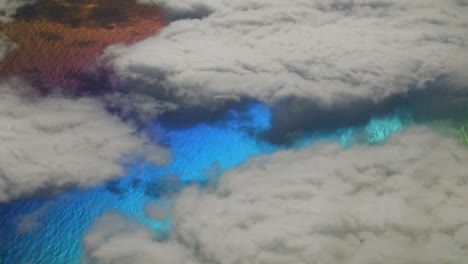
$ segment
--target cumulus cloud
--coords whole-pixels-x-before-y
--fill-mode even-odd
[[[100,263],[145,263],[149,259],[154,263],[223,263],[319,263],[328,264],[357,263],[361,264],[372,263],[422,263],[427,264],[451,263],[456,264],[465,263],[468,258],[468,213],[466,209],[468,198],[466,187],[468,180],[468,149],[453,139],[444,137],[422,127],[415,127],[394,136],[382,145],[370,146],[356,146],[344,149],[333,143],[322,143],[301,151],[284,151],[269,156],[259,157],[238,168],[233,169],[221,176],[218,188],[214,191],[191,188],[184,190],[175,200],[173,206],[173,232],[168,242],[157,242],[150,231],[114,214],[105,216],[97,222],[84,239],[87,257]]]
[[[197,0],[181,0],[177,1],[163,0],[138,0],[138,2],[145,4],[155,4],[162,8],[165,12],[166,20],[172,21],[182,19],[200,19],[205,17],[211,14],[214,10],[209,1]]]
[[[166,197],[162,198],[161,198],[155,202],[148,204],[145,208],[145,213],[150,217],[158,221],[163,221],[171,217],[172,209],[172,204],[171,200]]]
[[[16,13],[17,9],[31,3],[35,2],[35,0],[0,0],[0,23],[4,23],[11,22],[13,18]]]
[[[122,166],[125,162],[129,162],[136,157],[159,163],[164,162],[168,159],[168,152],[155,144],[148,143],[146,138],[135,133],[135,128],[123,122],[118,118],[108,113],[101,102],[89,98],[71,99],[58,95],[52,95],[47,97],[31,96],[32,91],[22,88],[22,84],[10,84],[2,83],[0,87],[0,142],[2,146],[0,150],[0,202],[5,202],[15,198],[40,192],[53,192],[72,186],[86,187],[93,186],[105,180],[120,176],[124,173]]]
[[[106,263],[125,264],[129,263],[136,264],[159,263],[176,264],[182,264],[188,256],[182,255],[185,253],[180,251],[175,247],[170,244],[165,244],[155,245],[154,240],[154,234],[149,230],[122,216],[115,212],[112,212],[99,218],[95,221],[94,225],[84,239],[86,245],[84,258],[82,259],[82,263],[89,264],[93,263],[97,260],[101,263]]]
[[[108,49],[105,56],[111,59],[122,79],[147,92],[176,97],[188,104],[203,105],[228,98],[251,97],[268,102],[274,102],[292,96],[312,99],[322,105],[331,105],[354,100],[365,99],[379,101],[390,96],[425,87],[441,78],[459,78],[462,71],[466,69],[468,30],[468,6],[462,1],[416,0],[412,1],[378,0],[355,0],[315,1],[247,0],[236,1],[220,0],[183,0],[177,1],[155,0],[141,0],[161,5],[169,14],[190,13],[194,15],[173,15],[176,19],[154,37],[131,46],[115,46]]]

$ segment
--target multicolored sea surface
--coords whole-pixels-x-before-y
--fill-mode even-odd
[[[7,24],[0,24],[0,31],[4,32],[8,38],[16,44],[17,48],[8,53],[0,63],[0,77],[17,76],[27,79],[38,88],[48,90],[63,86],[76,93],[94,93],[112,88],[107,81],[107,69],[96,61],[106,47],[113,44],[120,44],[129,45],[153,35],[164,26],[165,23],[157,6],[149,6],[137,5],[136,1],[129,0],[105,1],[72,1],[57,0],[53,1],[38,1],[34,5],[26,6],[19,10],[15,21]]]
[[[225,111],[217,120],[203,121],[191,126],[172,126],[155,119],[140,130],[154,141],[165,145],[171,150],[172,160],[168,165],[160,166],[138,162],[125,165],[126,174],[121,178],[90,189],[75,189],[50,197],[16,200],[0,206],[0,263],[31,264],[79,263],[83,254],[82,238],[95,218],[109,211],[117,211],[149,227],[162,236],[171,229],[170,220],[159,222],[147,216],[144,209],[146,204],[176,192],[188,185],[199,184],[207,187],[224,171],[237,166],[252,157],[285,149],[300,149],[321,140],[336,141],[345,148],[357,144],[379,144],[394,133],[398,133],[416,123],[424,123],[445,134],[459,138],[461,142],[468,144],[468,117],[461,115],[454,119],[449,115],[439,118],[423,118],[414,109],[414,105],[398,105],[386,114],[372,117],[367,123],[341,127],[333,130],[308,131],[289,144],[274,144],[260,136],[270,129],[272,112],[269,106],[260,102],[251,101],[240,107],[234,107]],[[40,1],[19,11],[14,22],[0,25],[0,30],[22,48],[11,51],[0,63],[0,77],[19,76],[29,81],[40,90],[45,92],[58,87],[66,87],[74,94],[99,94],[119,88],[110,78],[112,70],[97,59],[106,46],[117,43],[131,44],[153,35],[166,24],[158,7],[139,6],[132,0],[101,0],[78,1],[55,0],[51,1]]]

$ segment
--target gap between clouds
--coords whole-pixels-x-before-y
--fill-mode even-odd
[[[228,171],[222,176],[216,190],[201,190],[195,187],[186,189],[176,196],[172,205],[173,229],[168,242],[158,242],[153,232],[115,213],[108,214],[98,219],[84,238],[86,256],[82,263],[115,263],[144,263],[153,262],[186,264],[207,263],[321,263],[326,264],[357,263],[361,264],[408,263],[434,264],[447,263],[460,264],[468,260],[468,214],[466,210],[468,199],[466,188],[468,181],[468,149],[453,139],[444,137],[423,127],[413,127],[400,134],[396,134],[383,144],[374,146],[362,145],[344,149],[334,143],[322,143],[300,151],[282,151],[269,156],[254,158],[242,166]],[[151,213],[158,217],[167,215],[165,210]]]

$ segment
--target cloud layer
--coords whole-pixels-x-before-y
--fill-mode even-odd
[[[31,96],[32,91],[24,89],[22,84],[10,84],[2,83],[0,87],[0,142],[2,146],[0,150],[0,202],[6,202],[12,199],[39,192],[53,193],[67,187],[74,186],[87,187],[96,185],[106,180],[120,176],[124,173],[122,166],[125,162],[129,162],[136,157],[144,158],[152,162],[164,162],[169,158],[166,150],[153,144],[147,144],[145,137],[137,135],[134,128],[108,113],[100,102],[91,98],[69,99],[59,95],[51,95],[45,98]]]
[[[379,101],[389,96],[416,89],[421,89],[441,78],[455,79],[462,78],[460,74],[466,67],[468,31],[468,7],[464,1],[431,1],[359,0],[314,1],[246,0],[239,1],[215,0],[187,0],[181,1],[145,0],[162,6],[174,21],[154,37],[128,47],[116,46],[108,49],[106,55],[115,65],[121,78],[146,92],[161,96],[173,96],[187,104],[204,105],[209,102],[246,96],[272,103],[290,96],[311,99],[323,105],[337,104],[354,100],[365,99]]]
[[[384,144],[375,146],[360,146],[344,149],[333,143],[323,143],[301,151],[285,151],[252,160],[245,165],[227,172],[221,178],[217,190],[210,191],[193,188],[184,190],[175,200],[173,207],[173,236],[166,242],[156,242],[152,232],[119,215],[111,214],[99,219],[84,239],[88,260],[97,260],[101,263],[143,263],[147,260],[164,263],[321,263],[325,264],[358,263],[428,264],[449,263],[457,264],[464,263],[468,257],[468,214],[466,210],[468,199],[466,188],[468,181],[468,149],[452,139],[441,136],[421,127],[415,127],[394,136]]]

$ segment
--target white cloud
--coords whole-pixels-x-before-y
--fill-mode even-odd
[[[427,83],[435,80],[441,76],[456,79],[467,66],[468,55],[468,6],[459,1],[418,0],[414,1],[379,0],[346,0],[324,1],[295,0],[291,1],[271,0],[243,0],[239,1],[217,0],[185,0],[181,1],[143,0],[161,5],[175,20],[153,37],[129,47],[115,46],[108,49],[105,55],[113,61],[121,78],[146,91],[151,90],[181,98],[190,104],[205,105],[214,101],[237,96],[251,96],[267,102],[274,102],[289,95],[318,100],[325,104],[365,98],[378,101],[391,95],[425,87]]]
[[[171,21],[181,19],[199,19],[207,16],[214,12],[214,8],[211,5],[210,1],[196,0],[180,0],[176,1],[166,0],[138,0],[138,2],[145,4],[155,4],[162,8],[165,12],[166,18]]]
[[[145,208],[145,213],[150,217],[158,221],[163,221],[171,217],[172,211],[172,202],[167,198],[160,198],[160,199],[153,203],[148,204]]]
[[[152,263],[158,263],[159,258],[167,258],[160,263],[263,263],[380,264],[387,263],[398,264],[465,263],[468,258],[468,212],[466,208],[468,197],[466,190],[468,182],[468,149],[453,139],[440,136],[420,126],[395,135],[382,145],[372,146],[355,146],[346,150],[333,143],[323,143],[301,151],[285,151],[251,160],[246,165],[230,170],[222,176],[217,191],[205,191],[194,188],[186,189],[175,199],[173,213],[173,231],[171,239],[164,243],[155,241],[150,231],[142,227],[131,230],[127,228],[116,228],[107,221],[117,221],[122,226],[135,226],[130,221],[114,215],[109,215],[98,221],[84,239],[87,256],[101,263],[145,263],[145,258],[153,259]]]
[[[183,264],[187,257],[175,247],[170,244],[162,244],[155,246],[153,241],[154,237],[151,231],[113,212],[101,217],[96,220],[94,225],[84,239],[86,245],[84,258],[82,259],[82,263],[97,263],[93,260],[99,259],[101,263],[126,264],[124,263],[141,264],[155,263],[174,264]]]
[[[0,59],[1,61],[6,54],[7,53],[14,48],[15,48],[16,45],[10,41],[6,35],[2,32],[0,32]]]
[[[13,17],[16,13],[17,9],[31,3],[35,2],[35,0],[0,0],[0,23],[7,23],[12,21]]]
[[[52,192],[75,185],[82,187],[94,186],[106,180],[120,176],[124,173],[121,165],[138,156],[152,162],[165,162],[168,158],[168,151],[154,144],[149,144],[144,136],[140,136],[135,133],[135,129],[114,116],[110,115],[99,101],[90,98],[68,99],[58,95],[52,95],[44,98],[31,96],[32,91],[25,91],[22,84],[14,83],[8,84],[2,83],[0,87],[0,162],[0,202],[43,191]]]

